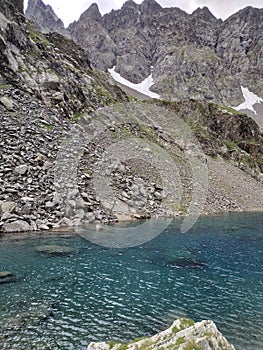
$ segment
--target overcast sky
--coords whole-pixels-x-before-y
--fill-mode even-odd
[[[156,1],[164,7],[178,7],[190,13],[199,7],[207,6],[216,17],[225,19],[238,10],[248,6],[263,8],[263,0],[158,0]],[[52,0],[41,0],[46,4],[50,4],[56,13],[64,22],[65,26],[77,19],[92,3],[97,2],[102,14],[109,12],[112,9],[119,9],[126,0]],[[133,0],[138,4],[142,2],[142,0]],[[27,0],[25,0],[25,7],[27,3]]]

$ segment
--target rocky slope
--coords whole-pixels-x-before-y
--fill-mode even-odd
[[[70,128],[73,122],[82,116],[99,108],[116,102],[127,101],[127,97],[113,82],[108,80],[106,74],[92,71],[86,53],[73,42],[56,33],[45,35],[39,32],[32,22],[27,21],[18,8],[22,8],[23,0],[16,6],[7,0],[1,3],[1,17],[2,29],[0,37],[0,64],[1,68],[0,93],[0,109],[1,127],[0,142],[1,146],[0,181],[0,201],[1,229],[8,231],[18,231],[33,230],[43,227],[41,219],[48,218],[53,223],[58,221],[59,214],[54,213],[55,209],[46,205],[48,197],[52,196],[52,168],[54,164],[61,140]]]
[[[190,15],[177,8],[163,8],[154,0],[144,0],[141,5],[129,0],[120,9],[101,16],[96,3],[82,14],[79,20],[71,24],[67,30],[74,40],[86,50],[92,66],[106,70],[115,66],[117,72],[133,83],[138,83],[153,73],[154,83],[152,90],[160,94],[162,98],[176,100],[191,98],[212,101],[235,106],[243,102],[240,86],[244,86],[248,88],[259,96],[263,98],[262,40],[263,26],[263,9],[248,7],[238,12],[223,22],[212,15],[208,8],[198,9]],[[30,0],[27,15],[32,19],[37,18],[39,13],[35,5],[42,0]],[[44,28],[48,28],[48,21],[39,20],[39,24]],[[56,29],[51,26],[51,30]]]
[[[170,328],[149,338],[144,338],[127,344],[110,342],[108,343],[104,342],[100,343],[91,343],[86,350],[125,350],[123,349],[132,350],[169,349],[188,350],[196,349],[205,350],[234,350],[234,348],[223,336],[217,329],[215,325],[212,321],[204,321],[196,323],[190,320],[185,319],[181,319],[175,321]]]

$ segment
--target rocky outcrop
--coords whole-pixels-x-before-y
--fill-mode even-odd
[[[262,97],[263,85],[263,67],[262,63],[263,55],[263,34],[263,9],[257,9],[249,6],[233,15],[224,22],[222,24],[218,37],[218,42],[216,48],[216,52],[223,61],[224,65],[228,67],[229,74],[231,74],[240,85],[246,86]]]
[[[117,72],[133,83],[138,83],[145,79],[153,71],[154,84],[152,90],[160,94],[162,98],[172,100],[181,100],[189,97],[204,100],[210,100],[234,106],[243,102],[240,86],[244,86],[248,88],[259,96],[263,98],[262,37],[263,10],[248,7],[238,12],[223,22],[214,17],[207,7],[197,9],[190,15],[177,8],[163,8],[154,0],[144,0],[140,5],[131,0],[125,2],[120,10],[114,10],[102,17],[95,3],[83,13],[78,21],[69,26],[68,31],[74,40],[87,51],[92,66],[106,70],[115,66]]]
[[[93,343],[89,344],[87,350],[119,350],[124,349],[131,350],[169,349],[171,348],[181,350],[187,349],[214,350],[235,350],[234,346],[230,344],[218,330],[212,321],[203,321],[196,323],[190,320],[184,319],[179,319],[174,322],[170,328],[151,337],[146,337],[140,340],[131,342],[126,344],[111,342]]]
[[[0,64],[2,73],[1,78],[3,83],[9,83],[40,97],[46,106],[56,106],[64,111],[65,115],[71,116],[75,113],[79,113],[89,105],[94,111],[101,103],[101,106],[111,103],[114,99],[119,100],[125,99],[125,94],[111,82],[110,83],[103,73],[95,73],[90,68],[90,63],[86,52],[72,41],[57,33],[44,34],[39,32],[32,22],[23,22],[25,17],[21,16],[22,20],[7,23],[5,28],[0,35],[0,55],[1,59]],[[1,96],[1,104],[8,108],[13,108],[10,101],[6,100],[7,96]]]

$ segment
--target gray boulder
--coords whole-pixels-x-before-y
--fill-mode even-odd
[[[3,228],[3,232],[7,233],[14,232],[23,232],[32,231],[32,227],[31,226],[28,222],[21,220],[16,220],[16,221],[4,223]]]

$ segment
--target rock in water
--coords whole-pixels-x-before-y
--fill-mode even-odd
[[[127,344],[110,342],[93,343],[89,344],[87,350],[119,350],[123,349],[132,350],[170,349],[175,349],[182,350],[187,349],[192,350],[196,349],[201,350],[235,350],[235,349],[218,330],[216,326],[212,321],[206,320],[196,323],[191,320],[185,319],[179,319],[174,322],[170,328],[153,336],[148,338],[146,337],[141,340],[132,342]]]
[[[75,253],[75,250],[70,247],[66,246],[52,245],[45,245],[37,247],[36,252],[47,255],[54,256],[69,256]]]
[[[191,258],[178,258],[178,259],[165,262],[165,265],[170,267],[187,268],[201,268],[205,267],[205,263],[203,261],[199,261]]]
[[[14,282],[15,281],[15,277],[12,273],[7,271],[2,271],[4,272],[0,272],[0,284],[9,283]]]

